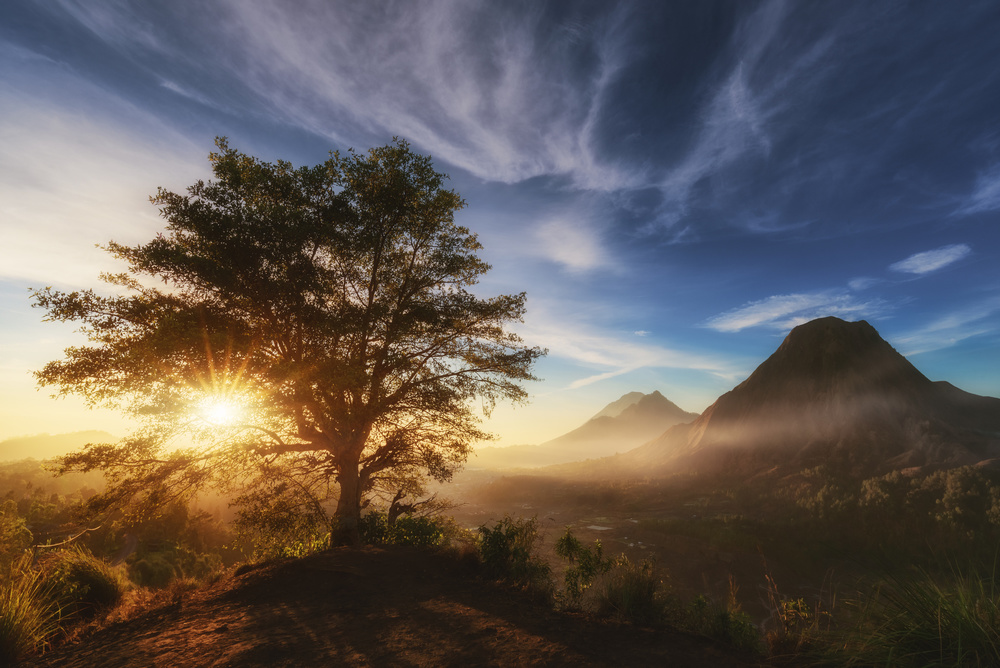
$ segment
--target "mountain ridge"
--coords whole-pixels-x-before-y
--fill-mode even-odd
[[[1000,457],[1000,399],[971,394],[943,381],[932,381],[890,346],[867,321],[849,322],[829,316],[794,327],[782,343],[746,380],[722,395],[690,424],[676,425],[645,444],[593,468],[605,470],[679,472],[794,470],[825,464],[852,474],[875,474],[912,467],[948,467],[980,463]]]
[[[78,450],[88,443],[95,442],[112,442],[118,439],[107,431],[93,430],[85,430],[70,433],[52,434],[45,433],[11,438],[0,441],[0,462],[16,461],[29,458],[40,459],[48,459],[66,454],[73,451]]]
[[[497,448],[491,447],[478,449],[476,464],[487,468],[512,468],[545,466],[602,457],[629,450],[653,438],[672,425],[696,419],[697,414],[684,411],[657,391],[646,394],[631,392],[609,404],[582,425],[558,437],[537,445],[520,445]]]

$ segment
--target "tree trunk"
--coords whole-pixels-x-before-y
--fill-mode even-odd
[[[400,490],[395,495],[387,512],[387,524],[389,527],[393,527],[396,521],[401,514],[406,511],[408,506],[401,503],[402,499],[406,496],[404,492]]]
[[[347,463],[342,465],[338,477],[340,489],[340,494],[334,517],[334,521],[330,538],[330,546],[358,546],[361,542],[359,529],[361,492],[359,469],[359,465]]]

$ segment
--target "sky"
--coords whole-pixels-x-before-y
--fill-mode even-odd
[[[45,322],[27,290],[51,285],[65,291],[99,286],[98,274],[122,269],[98,244],[146,242],[164,225],[148,198],[161,186],[176,192],[211,174],[207,158],[217,136],[262,159],[317,165],[333,150],[368,149],[401,137],[429,156],[468,203],[457,219],[478,234],[493,268],[476,289],[481,295],[527,292],[528,314],[514,328],[528,343],[548,348],[525,406],[497,408],[486,424],[504,444],[544,442],[574,428],[627,391],[659,391],[683,408],[698,413],[749,375],[796,325],[824,315],[869,322],[927,376],[981,394],[1000,397],[1000,4],[993,2],[658,2],[219,0],[6,0],[0,7],[0,437],[101,428],[121,434],[124,427],[113,411],[88,411],[77,398],[52,399],[30,374],[84,339],[69,325]]]

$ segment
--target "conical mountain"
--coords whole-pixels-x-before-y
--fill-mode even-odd
[[[495,468],[534,467],[599,458],[630,450],[661,434],[670,426],[694,420],[698,415],[685,411],[655,390],[651,394],[630,393],[609,404],[583,425],[559,437],[538,445],[513,446],[504,448],[481,448],[473,465]]]
[[[972,395],[945,383],[930,381],[886,342],[868,322],[847,322],[830,316],[795,327],[774,354],[761,364],[748,379],[721,397],[689,426],[677,427],[630,454],[637,462],[666,464],[682,469],[708,470],[737,467],[749,470],[770,467],[799,468],[827,463],[860,474],[914,466],[950,466],[973,463],[1000,456],[1000,399]]]
[[[628,406],[615,416],[606,415],[603,411],[580,427],[545,443],[541,447],[573,453],[580,453],[586,455],[575,459],[583,459],[623,452],[649,440],[673,425],[694,420],[698,414],[686,412],[667,399],[659,391],[654,391]],[[608,453],[609,446],[615,448]]]
[[[646,395],[641,392],[629,392],[615,401],[610,403],[590,419],[604,417],[617,417],[626,409],[642,400]]]

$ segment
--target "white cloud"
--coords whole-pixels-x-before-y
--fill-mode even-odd
[[[926,326],[894,338],[893,343],[905,355],[912,355],[947,348],[963,340],[998,330],[998,323],[983,322],[1000,311],[1000,299],[993,298],[948,314],[935,320]]]
[[[958,213],[967,214],[996,210],[1000,209],[1000,164],[994,166],[989,170],[979,174],[977,178],[975,188],[965,205],[960,209]]]
[[[587,222],[580,218],[559,217],[540,224],[535,233],[538,244],[535,250],[545,258],[563,265],[571,271],[578,272],[614,267],[601,240],[599,232],[588,227]]]
[[[656,221],[647,227],[647,231],[655,227],[671,227],[683,218],[689,209],[695,186],[704,179],[750,157],[767,158],[774,142],[772,133],[780,128],[774,128],[771,120],[789,104],[788,89],[793,86],[814,85],[825,76],[825,70],[818,71],[816,66],[823,63],[823,56],[834,43],[833,35],[820,39],[805,53],[788,57],[787,64],[776,73],[768,72],[761,63],[766,50],[782,48],[780,41],[787,5],[783,3],[768,3],[748,18],[735,34],[733,46],[736,52],[728,75],[717,83],[713,94],[703,110],[696,140],[684,159],[665,176],[660,185],[666,199]],[[744,220],[752,231],[766,220],[766,216]],[[772,226],[765,225],[760,231],[769,231]]]
[[[971,252],[971,248],[965,244],[955,244],[933,250],[917,253],[903,260],[890,265],[889,269],[897,272],[921,275],[935,271],[951,264],[965,257]]]
[[[93,286],[100,271],[121,268],[110,256],[94,247],[112,240],[130,244],[146,240],[164,224],[147,198],[160,186],[180,189],[208,170],[203,147],[196,147],[147,115],[115,99],[110,107],[96,108],[95,98],[108,105],[107,94],[73,80],[60,78],[50,71],[54,78],[47,85],[54,90],[28,92],[0,82],[0,96],[5,102],[4,114],[0,115],[0,218],[3,222],[3,242],[0,246],[0,278],[26,282],[36,285]]]
[[[530,344],[548,348],[551,356],[571,361],[594,372],[576,379],[568,385],[571,390],[644,368],[666,368],[700,370],[725,379],[736,379],[742,370],[719,358],[666,347],[645,339],[638,340],[633,336],[625,336],[600,330],[587,323],[558,316],[553,310],[536,305],[517,332]]]
[[[722,332],[736,332],[753,327],[763,327],[783,331],[816,318],[830,316],[853,318],[871,317],[884,309],[884,303],[877,299],[862,301],[843,291],[836,290],[778,295],[749,303],[709,319],[704,326]]]
[[[627,57],[628,40],[617,10],[587,30],[582,40],[577,29],[542,30],[543,7],[532,5],[513,11],[503,5],[483,5],[455,0],[394,4],[390,12],[381,3],[313,4],[307,12],[289,10],[286,4],[261,0],[230,0],[213,68],[223,68],[267,102],[272,112],[313,131],[350,143],[399,134],[424,151],[485,179],[514,182],[541,175],[566,175],[582,187],[611,190],[644,181],[640,170],[602,162],[592,148],[595,119]],[[594,60],[597,68],[587,77],[571,69],[583,56]]]
[[[863,291],[881,282],[881,280],[879,279],[868,277],[859,277],[849,281],[848,285],[852,291]]]

